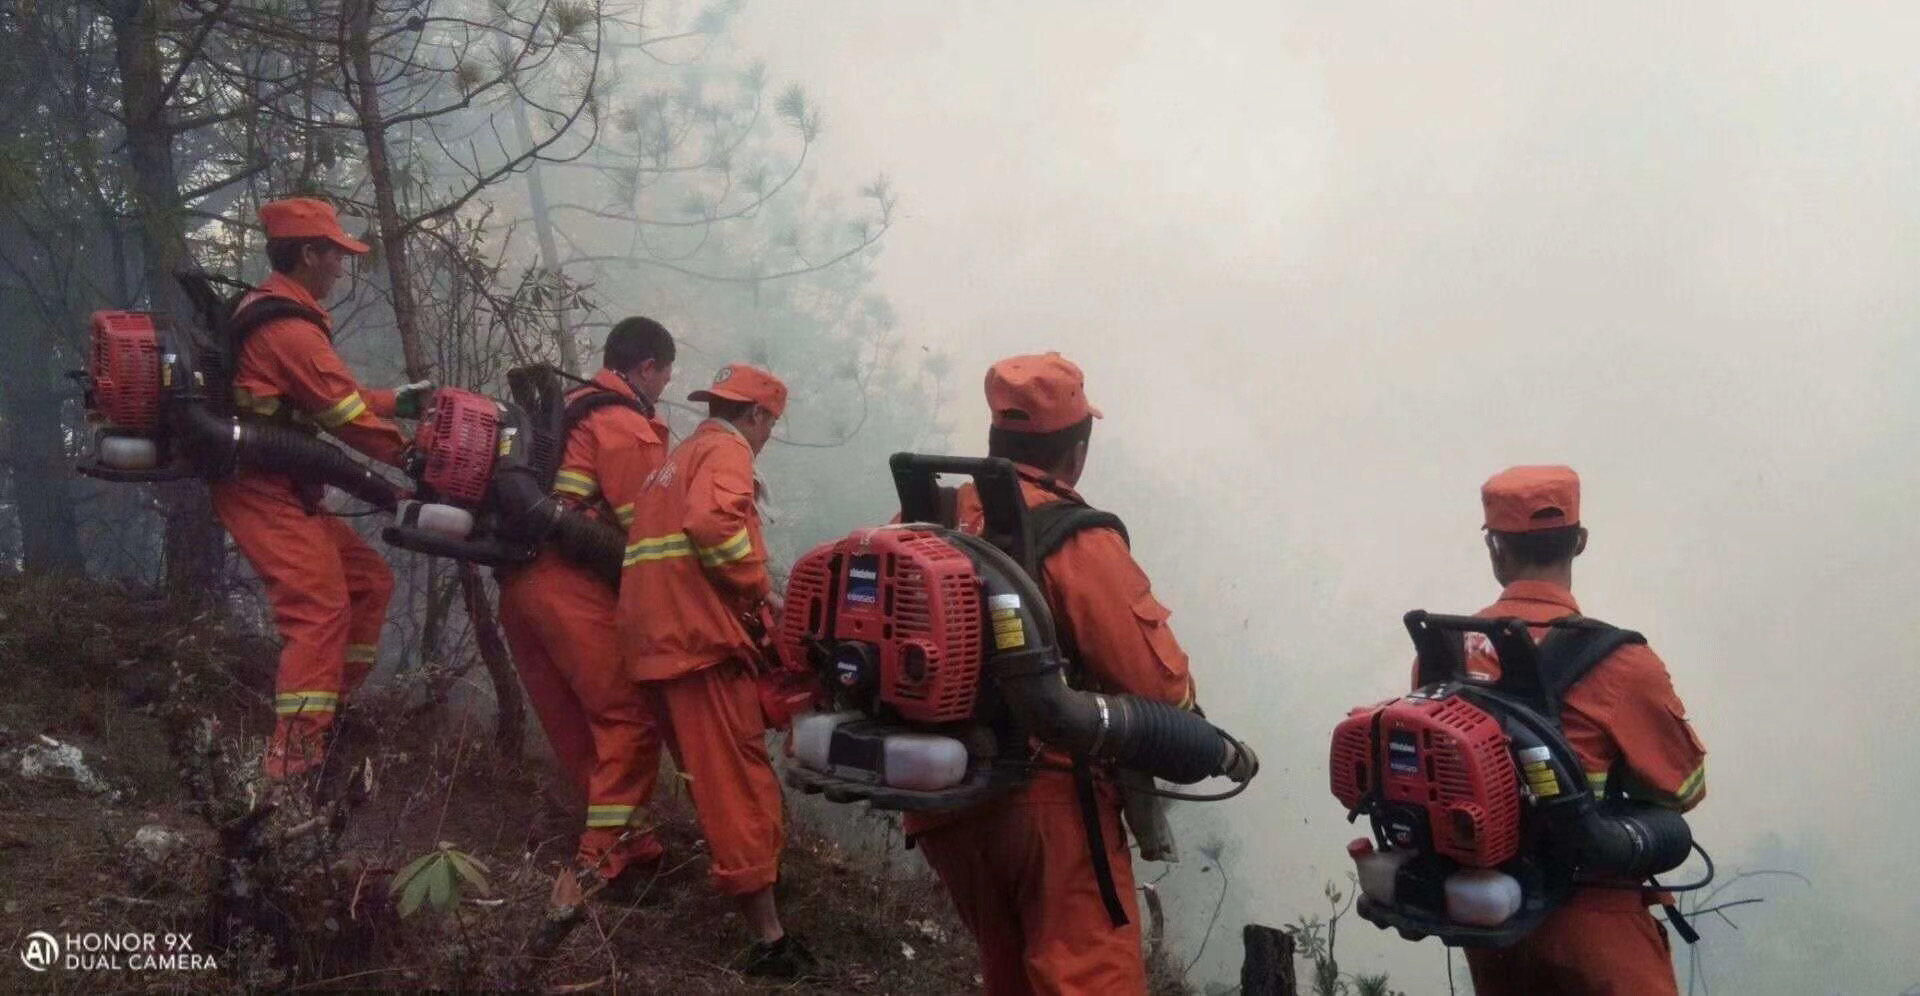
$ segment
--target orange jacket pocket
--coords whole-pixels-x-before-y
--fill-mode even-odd
[[[1146,643],[1161,672],[1162,685],[1157,690],[1138,690],[1159,698],[1169,698],[1185,707],[1191,704],[1192,695],[1188,657],[1177,641],[1168,621],[1172,613],[1148,590],[1133,600],[1131,608]]]

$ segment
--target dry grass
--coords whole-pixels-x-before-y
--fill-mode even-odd
[[[666,792],[655,811],[677,875],[637,906],[590,904],[588,918],[535,974],[522,954],[545,913],[553,877],[570,856],[576,819],[543,798],[544,769],[504,769],[489,756],[490,729],[462,715],[441,714],[403,722],[398,702],[368,702],[377,789],[338,836],[291,868],[274,896],[283,931],[244,935],[214,973],[53,972],[30,976],[14,957],[27,932],[191,931],[204,952],[204,918],[217,867],[219,839],[188,799],[169,745],[166,715],[182,701],[219,724],[228,749],[256,752],[271,718],[265,707],[275,647],[212,618],[174,622],[150,594],[94,584],[0,581],[0,670],[8,679],[0,709],[0,755],[47,735],[80,747],[95,770],[121,793],[118,801],[0,770],[0,940],[6,943],[5,991],[87,992],[362,991],[370,989],[497,990],[515,986],[555,992],[720,994],[757,992],[946,993],[976,990],[973,950],[937,888],[877,876],[821,835],[797,828],[791,833],[779,893],[784,918],[826,964],[825,979],[799,984],[757,985],[724,967],[747,943],[729,904],[706,887],[700,840],[685,800]],[[385,896],[392,871],[444,840],[488,864],[494,902],[464,902],[445,915],[424,909],[401,921]],[[146,823],[182,832],[189,844],[160,868],[130,854],[124,844]]]

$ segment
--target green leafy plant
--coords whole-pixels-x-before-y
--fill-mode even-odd
[[[481,897],[489,896],[488,867],[478,859],[455,848],[453,843],[442,841],[437,848],[408,864],[393,880],[389,893],[398,897],[397,910],[402,918],[410,916],[424,904],[430,904],[434,909],[443,913],[453,908],[462,897],[463,888],[470,888]]]
[[[1388,974],[1341,973],[1335,954],[1338,921],[1351,910],[1354,899],[1352,892],[1344,892],[1332,882],[1327,882],[1324,892],[1331,912],[1325,919],[1314,915],[1303,915],[1286,928],[1293,936],[1298,954],[1312,963],[1311,990],[1312,996],[1406,996],[1403,992],[1390,988]],[[1357,889],[1357,881],[1349,875],[1350,887]]]

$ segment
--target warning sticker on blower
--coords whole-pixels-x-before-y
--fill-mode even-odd
[[[1027,643],[1019,613],[1021,602],[1018,594],[1000,594],[989,597],[988,604],[994,631],[996,648],[1003,651],[1021,648]]]

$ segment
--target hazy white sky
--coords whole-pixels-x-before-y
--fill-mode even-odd
[[[764,1],[748,8],[735,43],[806,86],[827,115],[817,174],[846,188],[885,170],[900,190],[900,215],[878,269],[909,338],[952,355],[963,445],[983,443],[978,377],[998,355],[1058,348],[1087,369],[1091,397],[1105,408],[1086,491],[1125,516],[1194,662],[1210,712],[1272,760],[1253,792],[1211,814],[1237,846],[1233,906],[1244,917],[1276,922],[1313,909],[1323,879],[1344,876],[1346,828],[1324,784],[1326,734],[1349,706],[1392,692],[1406,671],[1398,614],[1410,607],[1474,610],[1495,595],[1478,541],[1477,484],[1505,464],[1567,461],[1583,472],[1593,543],[1576,585],[1589,613],[1648,632],[1713,753],[1698,833],[1729,864],[1762,833],[1811,834],[1850,863],[1827,887],[1874,911],[1875,930],[1848,940],[1859,992],[1891,992],[1920,978],[1920,953],[1894,939],[1920,936],[1920,871],[1872,863],[1869,831],[1910,837],[1917,817],[1914,631],[1916,470],[1920,177],[1920,8],[1895,4],[1165,3]],[[1365,931],[1351,936],[1353,967],[1392,967],[1411,993],[1439,984],[1439,953]],[[1193,863],[1177,875],[1182,920],[1209,912],[1214,884]],[[1237,929],[1209,946],[1204,978],[1234,974]]]

